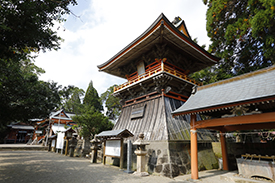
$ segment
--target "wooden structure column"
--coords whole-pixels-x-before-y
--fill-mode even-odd
[[[190,131],[191,147],[191,178],[194,179],[198,179],[198,154],[197,137],[197,132],[195,124],[196,120],[196,114],[191,114],[191,120],[190,124],[191,126]]]
[[[223,166],[223,170],[227,170],[227,171],[229,170],[228,161],[228,157],[226,143],[225,135],[222,130],[221,132],[220,130],[220,138],[221,146],[222,154]]]
[[[123,163],[124,159],[123,154],[123,143],[124,139],[122,137],[120,140],[120,169],[123,169]]]

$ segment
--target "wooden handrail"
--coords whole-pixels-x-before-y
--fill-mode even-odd
[[[118,86],[119,87],[114,87],[114,92],[127,86],[140,80],[150,76],[161,71],[164,71],[181,78],[185,80],[195,84],[201,86],[202,84],[193,79],[189,78],[185,73],[186,71],[183,70],[178,67],[173,65],[165,60],[164,61],[162,64],[161,61],[156,59],[156,61],[152,63],[147,66],[146,67],[145,73],[144,73],[140,75],[136,72],[133,73],[128,76],[126,76],[128,81],[127,82],[123,84]]]

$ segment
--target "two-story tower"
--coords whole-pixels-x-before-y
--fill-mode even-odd
[[[114,127],[114,130],[123,129],[127,129],[134,134],[132,141],[135,141],[140,133],[144,133],[144,139],[150,142],[149,148],[148,171],[162,174],[166,176],[173,177],[190,171],[190,157],[189,152],[190,130],[190,116],[181,116],[173,118],[171,112],[181,106],[188,98],[200,83],[188,77],[188,75],[214,64],[218,61],[218,58],[209,53],[192,41],[190,37],[184,22],[181,18],[177,17],[171,23],[162,13],[151,26],[141,35],[109,60],[98,66],[99,70],[126,79],[127,81],[114,89],[114,95],[120,98],[123,106],[120,117]],[[209,135],[198,134],[198,141],[206,143],[214,139]]]

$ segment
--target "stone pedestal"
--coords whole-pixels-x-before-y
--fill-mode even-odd
[[[143,141],[144,136],[145,135],[141,134],[139,135],[139,139],[133,143],[133,145],[137,145],[137,150],[134,151],[137,156],[137,171],[133,173],[134,175],[141,176],[147,176],[149,175],[148,172],[145,172],[145,166],[146,164],[145,157],[147,153],[146,149],[145,148],[146,145],[149,145],[149,143],[144,141],[144,139]]]
[[[93,140],[89,141],[92,143],[91,151],[92,149],[91,156],[91,163],[97,163],[97,159],[98,145],[100,143],[100,139],[99,141],[96,137],[96,135]]]
[[[71,141],[71,144],[69,146],[69,156],[72,157],[74,156],[74,152],[76,144],[76,139],[73,137]]]
[[[145,171],[145,166],[146,164],[145,157],[147,153],[147,151],[137,150],[134,151],[134,152],[137,156],[137,171],[133,173],[136,175],[141,176],[145,176],[150,175],[146,172]]]

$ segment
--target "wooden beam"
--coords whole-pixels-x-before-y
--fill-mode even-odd
[[[274,122],[271,122],[267,123],[263,123],[247,124],[232,125],[228,126],[229,125],[222,127],[223,126],[215,127],[209,127],[205,128],[205,129],[221,131],[222,129],[226,132],[234,131],[239,130],[248,130],[265,129],[275,129],[275,124]]]
[[[223,126],[237,125],[244,124],[266,123],[271,122],[275,122],[275,112],[269,112],[271,113],[253,114],[255,115],[239,116],[235,117],[221,118],[205,120],[195,122],[196,128],[207,128]]]
[[[229,131],[244,130],[262,129],[270,129],[275,128],[275,123],[271,122],[269,123],[263,123],[253,124],[241,125],[227,126],[225,127],[225,131]]]

